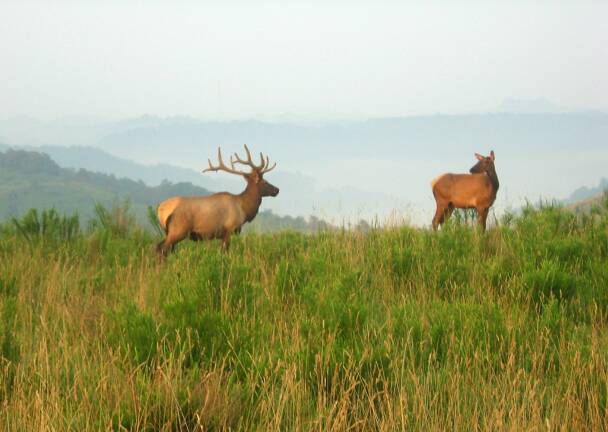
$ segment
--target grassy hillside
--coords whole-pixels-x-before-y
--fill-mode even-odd
[[[550,207],[526,210],[519,216],[508,216],[484,236],[458,222],[437,233],[409,228],[355,232],[248,234],[235,238],[230,252],[222,254],[217,243],[185,243],[160,266],[151,251],[156,239],[131,227],[105,223],[86,233],[67,232],[60,220],[48,224],[44,234],[22,221],[20,232],[10,223],[0,231],[0,428],[7,430],[281,430],[358,431],[381,430],[607,430],[608,419],[608,201],[594,213],[580,215]]]

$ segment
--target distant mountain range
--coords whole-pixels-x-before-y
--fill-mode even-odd
[[[120,128],[102,137],[94,145],[115,155],[145,163],[162,163],[170,160],[171,164],[194,168],[203,167],[208,156],[214,154],[218,146],[230,151],[239,151],[245,142],[255,149],[263,149],[273,159],[281,162],[281,167],[292,171],[314,164],[340,163],[343,159],[367,158],[371,156],[404,160],[408,158],[425,159],[458,157],[491,146],[501,148],[501,152],[559,151],[569,148],[575,143],[582,149],[606,145],[608,115],[597,113],[580,114],[493,114],[450,116],[441,115],[433,116],[377,119],[343,125],[337,124],[316,127],[248,121],[217,122],[185,121],[162,119],[143,121],[129,128]]]
[[[373,154],[401,157],[424,154],[433,157],[437,151],[454,155],[479,149],[479,145],[507,146],[513,152],[525,151],[560,150],[575,143],[583,149],[605,144],[608,125],[608,114],[597,112],[582,113],[509,113],[454,115],[440,115],[394,118],[382,118],[356,122],[324,124],[318,126],[264,122],[253,120],[225,121],[206,121],[185,117],[162,118],[149,116],[120,121],[98,121],[86,119],[64,119],[52,122],[44,122],[25,117],[0,120],[0,136],[11,145],[26,146],[86,146],[100,148],[120,157],[148,164],[167,163],[194,168],[202,168],[208,156],[214,154],[219,145],[229,151],[241,150],[243,142],[256,149],[262,149],[274,159],[291,168],[297,168],[299,163],[319,162],[330,160],[339,162],[340,158],[367,157]],[[517,105],[518,101],[504,102]],[[550,102],[539,100],[540,105]]]
[[[539,113],[535,111],[553,109],[547,101],[540,100],[524,103],[529,113],[508,113],[457,115],[440,115],[375,119],[336,123],[303,124],[294,122],[265,122],[254,120],[226,121],[206,121],[185,117],[161,118],[150,116],[119,121],[71,118],[48,122],[22,117],[0,121],[0,136],[5,143],[18,146],[41,146],[62,166],[80,167],[141,180],[150,186],[157,185],[165,178],[172,182],[187,181],[210,190],[241,191],[244,183],[233,176],[201,173],[209,156],[213,160],[220,145],[226,154],[241,150],[245,142],[255,151],[262,151],[279,164],[277,170],[268,175],[268,180],[281,188],[281,195],[267,204],[277,214],[306,216],[312,214],[337,221],[343,216],[372,218],[376,214],[384,217],[396,209],[414,213],[414,221],[424,223],[432,214],[433,201],[429,185],[430,179],[443,172],[466,172],[474,162],[473,153],[496,151],[501,188],[496,205],[497,209],[522,205],[524,200],[566,198],[572,190],[605,176],[608,163],[608,115],[600,112],[563,113]],[[520,101],[507,101],[505,109],[522,109]],[[79,149],[60,149],[76,145]]]

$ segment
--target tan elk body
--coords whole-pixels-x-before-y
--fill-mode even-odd
[[[456,174],[448,173],[440,176],[433,180],[431,184],[434,197],[436,201],[436,211],[432,223],[434,230],[447,221],[455,208],[476,209],[478,222],[481,228],[485,230],[487,217],[490,208],[494,203],[499,186],[499,182],[494,165],[495,156],[492,150],[490,156],[486,157],[475,153],[478,163],[470,169],[470,174]]]
[[[276,164],[269,168],[269,160],[260,153],[261,161],[260,165],[255,165],[252,161],[249,150],[246,145],[247,161],[241,159],[235,154],[235,160],[230,158],[231,167],[227,167],[223,161],[220,148],[218,151],[218,166],[214,167],[209,159],[209,167],[202,172],[222,171],[243,176],[247,183],[246,189],[240,194],[235,194],[223,192],[201,197],[173,197],[168,199],[160,204],[157,211],[159,222],[166,234],[166,238],[157,246],[158,253],[164,256],[171,251],[176,243],[187,237],[193,240],[222,239],[224,248],[228,249],[231,233],[239,233],[243,224],[254,219],[264,196],[276,196],[280,190],[263,179],[263,175],[273,169]],[[234,168],[235,162],[251,167],[251,172],[238,171]]]

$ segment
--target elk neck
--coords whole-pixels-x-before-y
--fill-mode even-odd
[[[261,205],[262,199],[259,184],[252,181],[248,181],[247,187],[239,196],[241,203],[242,208],[245,214],[245,222],[249,222],[254,219],[258,212],[259,206]]]
[[[494,168],[489,170],[485,172],[488,176],[490,180],[495,192],[499,189],[499,182],[497,174]]]

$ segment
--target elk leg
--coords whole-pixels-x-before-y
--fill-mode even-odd
[[[454,206],[452,203],[449,203],[447,208],[444,211],[441,222],[440,222],[442,225],[448,221],[448,220],[451,216],[453,212],[455,207]]]
[[[224,252],[227,252],[229,248],[230,244],[230,239],[231,231],[227,230],[224,232],[223,239],[222,248]]]
[[[169,244],[167,244],[166,239],[157,244],[156,250],[157,254],[160,258],[162,258],[166,257],[169,253],[173,251],[173,245]]]
[[[486,222],[489,210],[489,208],[477,208],[477,212],[478,222],[479,227],[484,231],[486,230]]]
[[[174,244],[169,243],[168,244],[167,239],[165,239],[159,243],[158,244],[156,248],[157,253],[160,257],[164,258],[165,257],[174,250]]]
[[[176,244],[185,238],[188,234],[187,230],[172,229],[172,227],[168,227],[168,232],[166,238],[161,242],[157,246],[157,253],[163,257],[165,257],[171,252],[173,252]]]
[[[189,236],[191,241],[199,241],[203,239],[204,238],[200,235],[194,232],[191,232]]]
[[[437,208],[434,216],[432,222],[433,230],[435,230],[436,231],[439,225],[439,224],[443,223],[444,215],[445,208],[443,208],[438,204],[437,203]]]

